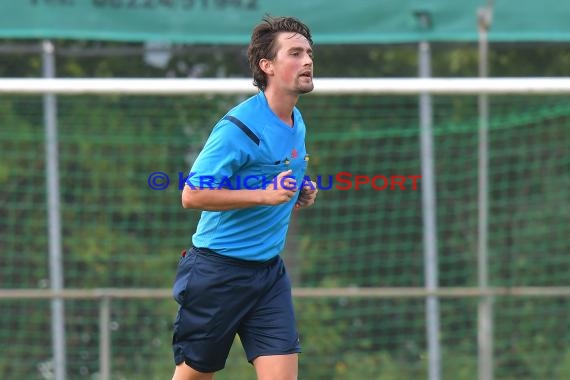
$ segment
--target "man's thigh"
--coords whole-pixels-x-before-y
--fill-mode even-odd
[[[298,354],[290,354],[286,355],[281,355],[261,356],[255,359],[253,363],[256,370],[258,380],[297,380],[298,374]]]

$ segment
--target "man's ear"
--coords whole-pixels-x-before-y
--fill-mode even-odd
[[[259,61],[259,66],[263,72],[267,75],[273,75],[274,72],[273,67],[272,61],[269,60],[264,58]]]

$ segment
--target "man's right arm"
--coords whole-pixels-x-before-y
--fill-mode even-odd
[[[276,182],[278,186],[269,186],[265,189],[247,190],[215,189],[194,189],[187,185],[184,188],[182,194],[182,206],[185,208],[196,209],[208,211],[221,211],[259,206],[268,205],[276,205],[288,202],[296,195],[296,186],[294,178],[291,177],[283,179],[282,177],[289,176],[293,172],[290,170],[278,174]]]

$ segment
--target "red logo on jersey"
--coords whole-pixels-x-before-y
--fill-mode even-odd
[[[298,153],[296,149],[294,148],[291,153],[291,155],[293,159],[298,157]]]

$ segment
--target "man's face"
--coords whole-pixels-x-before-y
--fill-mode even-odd
[[[294,33],[284,32],[279,34],[276,41],[277,53],[272,62],[274,76],[269,76],[268,81],[269,86],[276,86],[283,90],[292,92],[296,95],[307,93],[313,90],[313,53],[309,42],[304,36]]]

